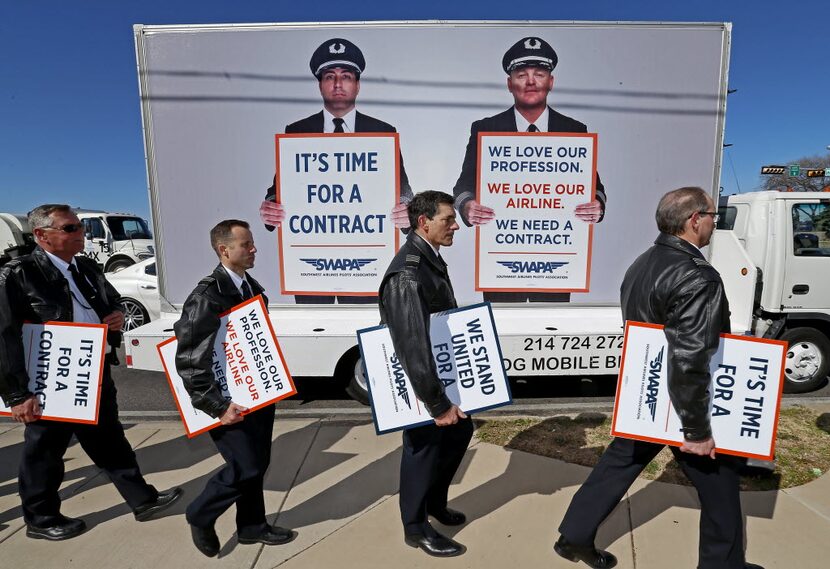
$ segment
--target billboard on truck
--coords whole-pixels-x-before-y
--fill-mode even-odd
[[[199,277],[217,262],[207,238],[209,229],[220,219],[237,218],[250,221],[258,249],[256,276],[268,291],[272,304],[332,302],[339,290],[320,290],[279,273],[291,265],[280,259],[279,235],[296,232],[284,242],[303,247],[302,231],[309,231],[307,247],[293,264],[319,285],[372,270],[371,285],[352,291],[374,290],[385,269],[365,249],[354,260],[341,251],[329,259],[326,246],[351,242],[334,230],[395,232],[387,202],[381,209],[366,201],[364,217],[372,214],[372,225],[355,217],[330,223],[327,216],[360,215],[362,194],[355,181],[342,184],[343,213],[330,203],[338,178],[321,177],[312,138],[283,164],[304,164],[305,171],[277,172],[277,140],[287,132],[321,133],[312,124],[322,109],[321,86],[309,65],[316,49],[344,50],[348,43],[358,47],[366,63],[357,83],[355,135],[365,117],[395,130],[399,160],[384,158],[377,180],[398,180],[388,188],[389,200],[428,189],[475,196],[498,187],[517,196],[502,196],[499,207],[519,206],[487,226],[487,237],[461,221],[452,247],[442,249],[460,303],[511,302],[525,277],[552,297],[537,298],[584,305],[616,304],[624,269],[655,239],[655,202],[665,191],[689,184],[715,190],[719,180],[730,30],[730,24],[551,22],[366,22],[347,23],[174,26],[135,26],[152,211],[158,246],[160,288],[167,302],[179,308]],[[474,154],[481,141],[473,123],[492,116],[481,136],[493,135],[493,125],[512,114],[513,99],[502,63],[506,51],[524,38],[541,38],[556,50],[553,87],[547,99],[551,115],[591,136],[581,163],[569,157],[576,139],[532,133],[500,151],[524,153],[521,164],[511,159],[484,188],[478,186],[485,167],[502,167]],[[282,182],[280,193],[296,192],[306,200],[302,221],[286,205],[286,221],[275,231],[268,231],[259,218],[259,206],[271,187]],[[587,202],[601,189],[606,197],[605,214],[586,231],[571,210],[581,194]],[[568,230],[579,237],[579,248],[562,253]],[[579,278],[545,278],[578,266]],[[369,151],[362,152],[352,164],[370,164]],[[312,298],[296,293],[304,287],[317,293]],[[554,217],[538,209],[561,208]],[[516,133],[516,124],[495,130]],[[341,295],[336,303],[350,303],[352,297]]]

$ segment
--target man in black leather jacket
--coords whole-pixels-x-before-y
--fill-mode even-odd
[[[653,246],[635,260],[625,275],[621,289],[621,305],[624,319],[663,325],[668,344],[667,379],[671,401],[681,420],[685,441],[681,447],[670,447],[678,463],[697,490],[701,505],[700,539],[698,569],[740,569],[757,566],[745,563],[738,473],[742,460],[732,456],[716,455],[709,414],[711,376],[709,370],[710,361],[718,347],[720,333],[729,332],[729,308],[720,274],[705,260],[699,248],[708,245],[715,226],[717,215],[713,201],[701,188],[687,187],[667,193],[659,202],[656,217],[660,233]],[[573,500],[559,528],[561,536],[553,548],[558,554],[573,561],[581,560],[596,568],[614,567],[616,559],[611,553],[595,549],[594,542],[598,527],[611,512],[639,474],[665,445],[615,437]]]
[[[226,466],[212,477],[201,494],[188,506],[186,514],[194,544],[202,553],[210,557],[218,555],[220,546],[214,527],[216,520],[235,502],[238,542],[245,544],[262,543],[270,546],[290,542],[296,535],[292,530],[266,524],[263,482],[270,460],[275,405],[268,405],[246,415],[247,409],[228,399],[220,389],[213,372],[213,348],[220,325],[220,315],[249,298],[262,293],[264,288],[245,271],[254,266],[256,248],[247,222],[236,220],[223,220],[210,231],[211,245],[221,261],[211,275],[202,279],[185,301],[180,319],[174,326],[177,339],[176,367],[194,407],[221,421],[222,425],[209,431],[210,435],[226,462]]]
[[[445,262],[439,255],[439,247],[452,245],[454,231],[458,229],[451,195],[435,191],[427,191],[416,195],[408,206],[411,231],[406,242],[392,261],[380,285],[379,304],[382,322],[388,325],[396,354],[411,381],[415,393],[436,423],[404,430],[400,480],[400,505],[406,543],[435,556],[454,556],[464,553],[464,547],[437,532],[428,521],[429,514],[443,525],[460,525],[466,521],[464,514],[447,508],[448,489],[472,437],[473,427],[471,419],[447,398],[432,356],[430,337],[430,314],[457,307]]]
[[[78,254],[84,249],[83,225],[68,205],[46,204],[31,210],[28,221],[38,244],[33,253],[11,260],[0,272],[0,396],[11,409],[13,420],[27,424],[18,480],[23,512],[29,537],[56,541],[75,537],[86,529],[84,520],[65,517],[60,512],[59,488],[64,476],[63,457],[73,434],[96,466],[105,471],[139,521],[145,521],[177,500],[182,492],[178,487],[161,494],[145,481],[118,417],[116,390],[110,372],[124,319],[119,294],[107,281],[95,262]],[[47,321],[102,323],[108,326],[108,353],[103,370],[97,424],[93,425],[40,419],[40,403],[30,389],[22,338],[23,322],[42,323]]]

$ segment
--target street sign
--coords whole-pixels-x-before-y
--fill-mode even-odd
[[[824,172],[824,176],[826,177],[830,177],[830,167],[826,168],[825,168]]]
[[[772,165],[768,166],[761,166],[761,175],[779,175],[783,174],[787,171],[785,166],[779,166]]]
[[[800,166],[798,165],[790,165],[789,168],[789,176],[799,176],[800,174]]]
[[[825,177],[827,174],[827,170],[829,169],[810,169],[806,171],[807,178],[808,177]]]

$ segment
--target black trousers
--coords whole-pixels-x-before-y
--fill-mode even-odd
[[[428,523],[428,512],[444,508],[447,504],[449,487],[465,453],[473,433],[472,419],[468,417],[451,426],[438,427],[434,424],[403,430],[403,447],[400,478],[400,510],[405,533],[410,534],[433,535],[434,531]]]
[[[42,420],[26,424],[23,450],[19,472],[19,490],[25,522],[40,526],[48,526],[55,522],[60,514],[59,488],[65,475],[63,458],[73,434],[94,464],[105,472],[125,501],[132,509],[157,499],[158,493],[154,487],[146,483],[137,463],[135,454],[125,436],[123,428],[118,418],[117,392],[111,377],[109,364],[105,364],[100,400],[98,425],[92,425]]]
[[[701,506],[698,569],[744,569],[743,523],[739,492],[739,469],[744,459],[721,454],[715,459],[680,452],[677,447],[670,447],[684,472],[697,490]],[[584,545],[593,544],[599,526],[612,511],[643,469],[660,451],[664,445],[615,437],[585,482],[575,495],[559,528],[561,535],[573,543]]]
[[[274,405],[269,405],[248,415],[238,424],[216,427],[208,432],[227,464],[208,481],[204,490],[187,508],[186,519],[192,525],[203,528],[212,527],[217,519],[232,505],[236,503],[236,520],[238,536],[246,537],[258,535],[266,526],[263,486],[264,477],[270,462],[271,447],[275,409]]]

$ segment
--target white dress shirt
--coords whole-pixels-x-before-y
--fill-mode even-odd
[[[248,285],[252,292],[252,288],[246,278],[240,276],[235,272],[224,265],[224,264],[222,265],[226,272],[229,276],[243,298],[245,296],[242,289],[242,282],[248,282]]]
[[[350,112],[340,118],[344,120],[343,127],[345,133],[355,133],[355,125],[356,109],[353,108]],[[333,122],[334,115],[324,108],[323,110],[324,124],[323,133],[333,133],[335,126]]]
[[[73,277],[69,270],[70,264],[51,253],[44,250],[44,251],[52,263],[61,273],[68,282],[72,298],[73,312],[73,321],[83,323],[100,324],[101,320],[91,306],[88,300],[82,294],[78,288]],[[84,278],[73,258],[71,264],[75,266],[82,278]],[[94,288],[94,285],[90,282],[90,286]]]
[[[536,126],[539,132],[548,132],[549,114],[549,109],[546,105],[543,112],[533,124]],[[531,123],[524,118],[518,110],[514,106],[514,111],[518,132],[526,132]]]

